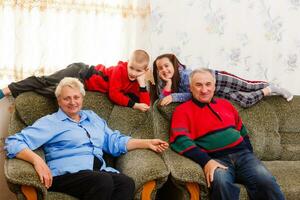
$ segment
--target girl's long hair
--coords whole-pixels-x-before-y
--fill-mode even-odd
[[[153,76],[155,83],[155,89],[156,97],[153,99],[157,99],[158,97],[159,90],[158,87],[158,82],[159,76],[157,72],[158,71],[157,68],[156,61],[163,58],[168,58],[173,65],[174,67],[174,74],[172,78],[172,86],[171,88],[173,93],[179,92],[178,91],[178,89],[180,81],[179,67],[183,67],[185,70],[186,66],[182,64],[174,54],[162,54],[155,59],[153,63]]]

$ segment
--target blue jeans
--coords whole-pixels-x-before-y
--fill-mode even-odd
[[[221,158],[213,159],[229,168],[226,170],[217,168],[214,173],[214,178],[211,184],[210,197],[211,200],[239,200],[239,195],[240,191],[239,187],[236,183],[244,185],[251,200],[281,200],[285,199],[283,194],[280,189],[279,185],[277,184],[275,179],[262,163],[261,161],[257,159],[255,155],[248,150],[244,150],[236,153],[230,154]]]

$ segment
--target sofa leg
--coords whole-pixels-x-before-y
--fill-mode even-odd
[[[34,187],[30,186],[22,185],[21,188],[22,193],[23,193],[26,198],[26,200],[37,200],[37,193]]]
[[[156,185],[156,183],[153,179],[153,181],[150,181],[144,184],[143,187],[141,198],[141,200],[151,200],[151,195]]]
[[[200,200],[200,189],[198,183],[192,182],[188,182],[187,184],[186,182],[186,187],[188,190],[190,194],[190,200]]]

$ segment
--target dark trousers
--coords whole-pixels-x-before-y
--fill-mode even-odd
[[[123,174],[101,171],[83,170],[76,173],[63,175],[54,177],[52,186],[48,189],[51,191],[62,192],[83,200],[132,200],[134,196],[135,185],[133,180],[129,177]]]
[[[83,63],[74,63],[63,69],[58,71],[48,76],[40,76],[42,77],[31,76],[23,80],[9,84],[8,87],[9,88],[11,92],[13,97],[17,97],[20,94],[24,92],[33,91],[42,95],[45,96],[54,98],[55,97],[54,92],[57,85],[64,77],[72,77],[79,78],[83,83],[82,79],[81,74],[85,74],[86,70],[87,72],[89,68],[89,66]]]
[[[239,198],[240,188],[235,184],[238,183],[243,184],[247,190],[249,200],[284,200],[285,198],[280,188],[275,179],[272,175],[266,168],[260,160],[258,160],[254,154],[247,150],[246,150],[231,154],[215,159],[215,160],[229,168],[226,170],[218,168],[214,171],[214,176],[210,193],[210,199],[213,200],[238,200]]]

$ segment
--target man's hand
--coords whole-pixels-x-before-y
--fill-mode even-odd
[[[148,146],[149,144],[149,149],[153,150],[155,152],[160,153],[166,150],[169,146],[170,145],[166,142],[159,139],[151,139],[150,141],[149,139]]]
[[[213,182],[214,173],[215,169],[219,168],[227,170],[225,169],[229,168],[212,159],[207,162],[207,163],[204,167],[204,172],[206,179],[207,184],[209,189],[211,185],[211,182]]]
[[[43,159],[39,158],[41,159],[35,159],[33,163],[33,165],[39,177],[41,182],[44,184],[47,189],[50,187],[51,187],[53,178],[51,172],[49,168]]]
[[[165,106],[171,103],[172,103],[173,99],[171,95],[169,95],[165,97],[160,100],[160,104],[161,106]]]
[[[145,112],[149,110],[150,106],[146,105],[148,104],[142,103],[135,103],[133,107],[133,109],[143,111],[141,112]]]
[[[137,81],[140,87],[146,87],[146,72],[142,74],[137,77]]]

